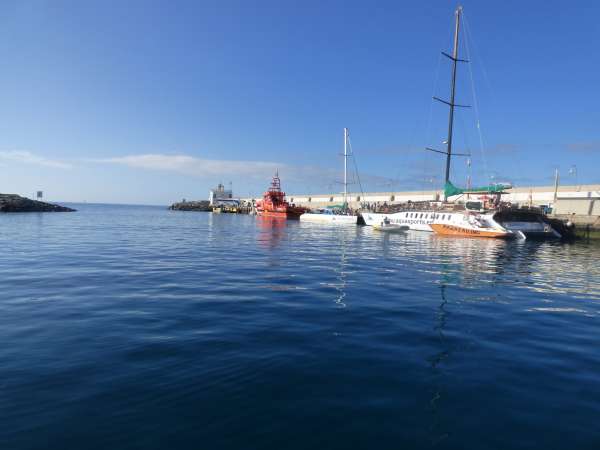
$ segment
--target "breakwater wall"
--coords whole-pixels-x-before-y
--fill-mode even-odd
[[[169,208],[170,210],[185,211],[213,211],[209,201],[187,201],[183,200],[185,201],[174,203]]]
[[[0,212],[8,213],[15,212],[13,213],[24,212],[71,212],[75,211],[74,209],[62,206],[26,198],[15,194],[0,194]]]
[[[510,189],[508,194],[503,196],[503,200],[515,203],[524,204],[530,203],[537,206],[544,205],[552,205],[555,201],[555,194],[558,199],[579,199],[584,198],[597,199],[600,205],[600,183],[595,185],[559,186],[556,192],[553,186],[523,187]],[[394,204],[424,201],[435,201],[443,198],[443,190],[430,190],[428,191],[398,191],[380,192],[348,193],[348,200],[350,207],[357,208],[366,203]],[[330,206],[343,202],[343,193],[327,193],[323,194],[287,194],[288,202],[301,206],[314,208]],[[245,198],[246,201],[253,201],[257,198]]]

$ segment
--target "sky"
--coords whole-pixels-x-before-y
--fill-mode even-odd
[[[0,11],[0,192],[31,196],[40,189],[49,201],[166,204],[185,199],[207,199],[209,189],[219,183],[232,184],[235,195],[259,197],[277,169],[288,194],[341,192],[343,128],[348,126],[354,159],[350,162],[351,191],[427,190],[443,186],[444,156],[423,150],[427,147],[445,149],[448,108],[431,97],[449,98],[450,65],[440,52],[451,50],[455,1],[256,1],[51,1],[3,0]],[[510,182],[519,187],[551,184],[557,168],[563,184],[600,183],[600,25],[600,3],[591,1],[465,1],[459,54],[471,62],[459,64],[456,102],[472,106],[456,112],[454,150],[472,156],[453,158],[452,181],[463,186],[470,175],[474,183]]]

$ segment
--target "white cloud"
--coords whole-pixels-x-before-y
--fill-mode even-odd
[[[283,175],[286,185],[295,184],[297,191],[303,191],[310,188],[328,191],[342,189],[337,184],[342,180],[342,170],[322,167],[293,165],[277,162],[260,161],[218,160],[200,158],[183,154],[174,155],[162,154],[141,154],[86,160],[93,163],[116,164],[138,169],[174,172],[191,176],[221,178],[226,177],[237,177],[243,181],[256,180],[264,183],[272,177],[277,170]],[[391,183],[395,180],[385,177],[361,173],[360,178],[365,188],[391,190]],[[349,173],[349,178],[354,182],[353,189],[359,189],[354,174]]]
[[[225,174],[261,178],[272,175],[275,171],[286,167],[285,164],[273,162],[255,161],[225,160],[216,160],[199,158],[187,155],[147,154],[141,154],[99,159],[93,159],[92,162],[124,165],[129,167],[153,170],[169,171],[196,176],[221,176]]]
[[[27,151],[0,151],[0,160],[25,164],[29,164],[62,169],[69,169],[73,167],[72,165],[61,161],[53,160],[37,155]]]

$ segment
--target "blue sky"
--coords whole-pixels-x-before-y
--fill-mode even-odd
[[[50,200],[166,204],[184,198],[207,198],[209,188],[220,181],[231,182],[237,195],[258,195],[268,185],[271,172],[279,168],[286,191],[315,193],[340,190],[342,127],[349,127],[363,187],[368,190],[426,189],[443,184],[443,156],[421,150],[426,146],[443,148],[447,124],[447,108],[431,101],[432,94],[448,98],[450,65],[438,52],[450,50],[454,2],[440,0],[427,2],[277,1],[4,1],[0,5],[0,191],[29,195],[42,188]],[[555,166],[559,168],[564,183],[600,182],[600,107],[599,82],[600,6],[597,2],[518,1],[464,1],[467,41],[472,64],[459,67],[458,102],[473,104],[471,70],[483,140],[480,146],[474,108],[457,113],[454,148],[472,153],[471,173],[475,182],[510,181],[519,186],[550,184]],[[456,184],[464,184],[468,171],[464,157],[456,159],[452,171]]]

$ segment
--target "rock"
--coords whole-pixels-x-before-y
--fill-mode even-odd
[[[189,211],[212,211],[209,201],[183,201],[181,202],[175,203],[169,207],[170,210]]]
[[[29,199],[13,194],[0,194],[0,212],[72,212],[76,210],[66,207]]]

